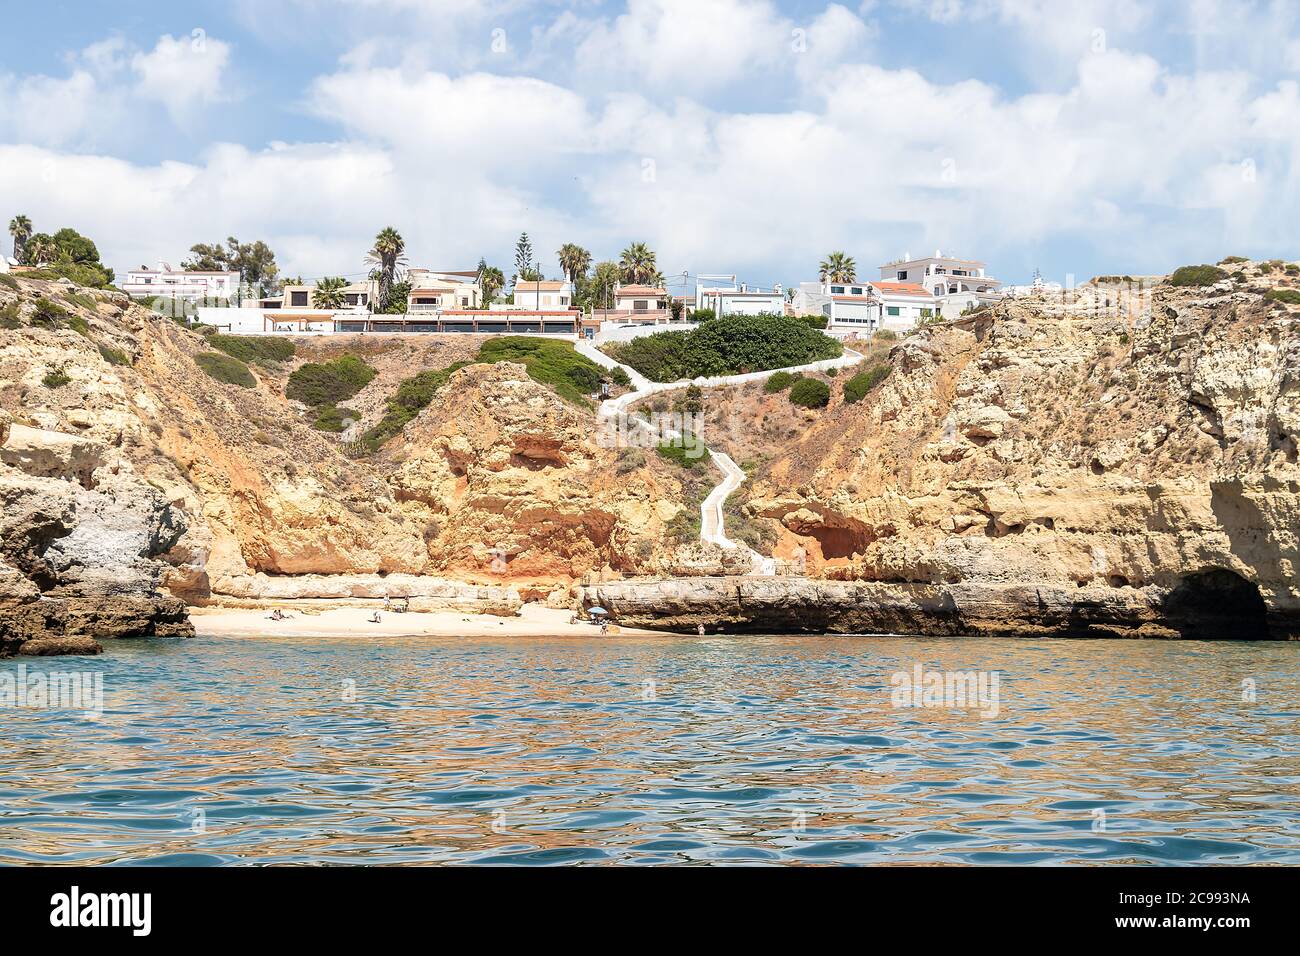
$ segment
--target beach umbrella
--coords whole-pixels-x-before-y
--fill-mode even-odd
[[[588,609],[588,613],[592,615],[606,615],[610,612],[601,607],[597,606]]]

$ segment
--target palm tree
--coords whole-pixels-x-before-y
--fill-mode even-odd
[[[323,277],[316,285],[312,293],[312,303],[314,308],[333,310],[346,308],[346,302],[343,291],[347,284],[344,277]]]
[[[574,243],[566,243],[558,250],[557,255],[563,272],[576,287],[580,278],[585,276],[592,263],[592,257],[589,251]]]
[[[10,234],[13,238],[13,258],[22,261],[23,247],[32,234],[33,230],[30,218],[20,213],[10,221],[8,229]]]
[[[856,282],[856,264],[853,258],[840,251],[833,251],[820,265],[820,279],[824,282]]]
[[[587,300],[592,308],[612,308],[614,290],[621,277],[621,272],[619,264],[611,261],[603,261],[596,264],[591,278],[587,286]]]
[[[497,294],[505,286],[505,278],[501,269],[487,264],[485,260],[481,259],[477,269],[479,283],[482,295],[482,305],[485,309],[490,306]]]
[[[643,242],[631,243],[622,253],[619,265],[621,281],[627,284],[644,284],[652,282],[657,273],[655,253]]]
[[[24,243],[23,250],[23,264],[39,266],[54,262],[58,257],[59,249],[53,238],[45,234],[35,234]]]
[[[398,275],[400,267],[406,264],[404,240],[394,227],[389,226],[384,228],[376,237],[374,245],[365,258],[366,263],[377,266],[378,292],[378,311],[383,312],[388,308],[394,282]]]

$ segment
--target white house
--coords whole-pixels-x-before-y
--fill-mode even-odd
[[[17,260],[11,258],[3,254],[0,254],[0,274],[10,273],[11,267],[17,265]]]
[[[783,289],[778,284],[769,292],[743,284],[736,285],[734,281],[728,286],[711,287],[697,286],[696,298],[697,308],[714,310],[715,316],[734,315],[784,314],[785,298]]]
[[[985,263],[977,260],[967,260],[943,255],[939,249],[934,256],[916,259],[907,254],[901,259],[880,266],[880,280],[913,283],[923,286],[935,299],[934,308],[946,319],[956,318],[964,311],[1001,299],[1001,281],[986,274]]]
[[[233,271],[176,270],[163,261],[156,270],[144,266],[127,272],[126,279],[118,285],[129,296],[165,296],[192,301],[204,299],[229,301],[238,293],[240,279],[240,273]]]
[[[408,312],[425,312],[452,309],[479,309],[482,303],[482,293],[477,273],[472,271],[444,272],[421,269],[408,269],[406,277],[411,286],[407,308]]]
[[[572,282],[565,280],[516,281],[513,288],[514,308],[538,311],[563,311],[573,307],[574,289]]]
[[[869,282],[801,282],[791,306],[796,315],[823,315],[827,320],[827,332],[868,334],[878,329],[904,330],[935,317],[938,309],[935,297],[919,284],[881,281]]]

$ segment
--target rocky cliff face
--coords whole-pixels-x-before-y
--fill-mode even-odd
[[[1235,607],[1243,616],[1231,631],[1287,637],[1300,631],[1300,596],[1295,577],[1300,519],[1300,336],[1295,309],[1262,297],[1281,275],[1246,264],[1241,278],[1204,291],[1160,287],[1132,312],[1054,314],[1053,304],[1009,305],[910,337],[891,350],[889,377],[857,405],[836,404],[760,471],[749,506],[780,525],[780,555],[805,552],[813,575],[851,583],[866,604],[925,598],[912,623],[846,611],[833,617],[844,628],[901,626],[909,630],[1026,632],[1049,620],[1052,633],[1189,633],[1190,608]]]
[[[652,456],[598,446],[595,411],[569,405],[514,364],[472,366],[458,372],[434,403],[377,455],[355,455],[339,437],[313,430],[307,410],[284,398],[284,385],[293,366],[340,350],[361,355],[381,372],[356,402],[370,424],[404,377],[472,356],[479,342],[424,339],[304,340],[301,357],[287,363],[250,366],[257,380],[251,389],[215,380],[194,363],[207,339],[116,295],[18,277],[0,288],[0,407],[8,417],[0,452],[0,494],[5,496],[0,600],[53,610],[52,601],[94,595],[153,600],[155,590],[192,602],[411,595],[416,606],[507,611],[520,602],[508,584],[542,596],[585,574],[647,573],[657,568],[665,524],[686,509],[672,466]]]
[[[1294,635],[1300,602],[1296,586],[1300,344],[1295,308],[1264,297],[1267,290],[1296,282],[1287,272],[1247,263],[1214,290],[1159,289],[1133,307],[1063,312],[1052,303],[1011,303],[872,350],[889,364],[889,376],[857,404],[844,404],[841,372],[827,410],[804,411],[754,385],[710,393],[705,402],[729,423],[704,437],[752,467],[740,507],[755,541],[785,560],[805,555],[807,576],[757,579],[737,575],[747,564],[691,542],[712,471],[685,471],[649,451],[601,447],[594,412],[564,402],[517,364],[471,365],[454,374],[435,400],[377,454],[359,455],[336,436],[312,430],[308,411],[283,397],[293,365],[343,352],[363,355],[380,373],[353,402],[369,425],[403,377],[471,357],[478,343],[436,339],[303,340],[291,363],[252,366],[254,387],[223,384],[197,368],[206,338],[113,295],[19,278],[0,284],[0,646],[42,653],[119,634],[185,633],[183,601],[252,603],[283,598],[412,595],[418,606],[510,610],[522,597],[561,600],[572,581],[617,579],[585,593],[630,623],[661,626],[1160,636],[1206,634],[1227,620],[1237,633]]]

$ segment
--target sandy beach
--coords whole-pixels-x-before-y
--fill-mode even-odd
[[[277,602],[277,606],[289,617],[278,621],[269,619],[270,609],[192,608],[191,617],[198,636],[245,637],[272,634],[300,637],[348,636],[375,637],[430,635],[436,636],[601,637],[600,627],[589,623],[570,624],[572,611],[527,604],[515,618],[453,611],[396,613],[380,611],[380,623],[370,622],[375,607],[301,608],[286,607],[285,602]],[[661,632],[609,625],[609,634],[657,635]]]

